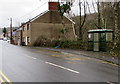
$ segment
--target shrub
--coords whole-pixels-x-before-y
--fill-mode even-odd
[[[56,47],[56,46],[60,48],[64,48],[75,49],[82,49],[86,50],[87,48],[86,44],[87,46],[87,42],[78,41],[74,41],[66,40],[65,41],[61,40],[53,40],[45,39],[47,38],[40,36],[42,37],[40,37],[35,41],[34,46],[48,47]]]
[[[113,56],[118,56],[120,59],[120,43],[118,42],[111,42],[110,44],[109,42],[108,49],[109,53]]]

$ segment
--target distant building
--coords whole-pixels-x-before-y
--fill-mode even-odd
[[[0,40],[2,40],[4,38],[2,33],[1,35],[0,33]]]
[[[37,16],[33,18],[27,22],[21,25],[21,32],[22,30],[21,34],[18,35],[22,35],[21,38],[20,40],[19,38],[19,43],[20,41],[25,43],[25,45],[29,45],[30,46],[34,45],[35,41],[37,41],[39,37],[43,36],[44,37],[47,39],[54,40],[61,40],[65,39],[63,33],[62,35],[61,31],[63,28],[61,16],[59,14],[57,8],[58,10],[57,6],[58,8],[58,2],[49,2],[49,10],[44,12]],[[65,40],[75,40],[74,31],[74,25],[75,23],[70,19],[65,16],[64,15],[63,20],[65,24],[65,28],[66,28],[68,32],[66,34],[67,39]],[[19,32],[20,34],[20,29]]]
[[[18,39],[17,35],[17,31],[19,27],[12,27],[12,43],[16,45],[17,45],[17,37]],[[6,29],[8,30],[7,35],[8,38],[11,38],[11,32],[9,27]]]

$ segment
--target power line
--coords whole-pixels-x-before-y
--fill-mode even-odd
[[[43,4],[32,11],[18,18],[22,18],[34,12],[40,8],[47,3],[49,2],[47,1],[44,3]]]

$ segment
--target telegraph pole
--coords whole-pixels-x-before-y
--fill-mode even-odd
[[[12,39],[13,41],[12,36],[12,18],[10,18],[10,42],[12,45]]]

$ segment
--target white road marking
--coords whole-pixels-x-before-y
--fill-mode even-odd
[[[109,84],[115,84],[109,81],[106,82]]]
[[[48,62],[45,62],[45,63],[59,68],[69,71],[73,72],[78,74],[79,72],[65,67],[58,65]]]
[[[38,59],[33,57],[32,57],[34,59]]]
[[[33,59],[37,59],[37,58],[26,55],[23,56],[25,56]]]
[[[73,54],[65,52],[61,52],[62,54],[67,55],[76,55],[74,54]]]

